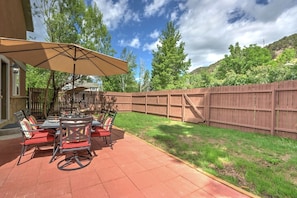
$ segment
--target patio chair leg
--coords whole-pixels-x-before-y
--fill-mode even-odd
[[[110,134],[110,145],[111,149],[113,149],[112,138]]]
[[[93,156],[90,150],[87,150],[88,154],[92,157]]]
[[[105,141],[107,145],[107,141],[106,136],[105,135],[103,138],[103,141]]]
[[[36,147],[34,147],[34,150],[32,154],[30,159],[33,159],[34,156],[36,151]],[[40,150],[38,146],[37,148],[39,150]]]
[[[22,156],[24,156],[25,151],[26,153],[27,148],[26,144],[25,146],[23,146]]]
[[[51,159],[49,163],[53,162],[56,155],[59,149],[57,145],[56,149],[53,150],[53,154]]]
[[[26,146],[22,145],[21,151],[17,164],[18,166],[20,163],[20,159],[21,161],[22,155],[23,157],[26,149]]]

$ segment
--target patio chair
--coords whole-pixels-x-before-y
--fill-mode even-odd
[[[117,112],[115,111],[109,111],[104,121],[102,126],[96,126],[93,131],[91,136],[94,138],[97,137],[102,137],[105,141],[107,145],[108,141],[107,143],[107,137],[109,137],[110,141],[110,145],[111,149],[113,149],[112,136],[112,128]]]
[[[60,129],[58,144],[53,154],[53,156],[50,162],[54,161],[56,155],[59,150],[61,154],[70,154],[70,157],[65,156],[65,159],[61,160],[57,165],[58,169],[63,170],[74,170],[79,169],[85,167],[89,165],[92,159],[92,155],[90,151],[91,145],[91,129],[93,117],[89,116],[90,117],[77,118],[79,117],[73,118],[69,118],[65,117],[60,119]],[[89,156],[81,153],[83,151],[87,151]]]
[[[99,113],[97,117],[96,115],[96,120],[100,122],[101,123],[101,127],[102,126],[105,119],[108,113],[109,112],[105,109],[101,109],[100,113]]]
[[[25,117],[26,119],[26,116],[24,112],[25,111],[19,110],[21,111],[18,111],[14,113],[15,117],[19,123],[20,120],[21,122]]]
[[[22,145],[21,152],[21,153],[18,160],[17,165],[19,165],[22,157],[25,153],[26,152],[28,147],[31,146],[35,147],[34,148],[34,151],[30,159],[32,159],[34,156],[36,149],[43,145],[50,145],[48,144],[54,145],[55,139],[55,137],[51,134],[47,132],[43,131],[41,132],[38,130],[33,129],[31,125],[27,119],[25,118],[21,119],[23,120],[18,121],[20,128],[21,133],[22,131],[23,141],[21,144]],[[19,113],[15,113],[16,117],[17,115]]]
[[[23,112],[23,113],[32,126],[33,129],[40,129],[40,127],[41,123],[38,123],[38,122],[35,116],[31,114],[29,110],[27,109],[21,111]]]

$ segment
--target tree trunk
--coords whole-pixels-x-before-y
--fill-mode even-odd
[[[54,91],[53,95],[50,101],[50,105],[48,109],[47,114],[48,116],[50,113],[54,113],[54,109],[56,101],[58,97],[58,95],[60,88],[58,87],[57,89],[55,79],[55,74],[53,74],[52,79],[52,83]]]
[[[47,118],[47,101],[49,89],[50,83],[52,78],[54,74],[54,71],[51,71],[50,74],[47,84],[46,90],[45,91],[43,107],[43,114],[44,118]]]

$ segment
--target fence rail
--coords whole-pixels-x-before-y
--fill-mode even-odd
[[[297,81],[286,81],[277,83],[256,85],[234,86],[219,87],[183,90],[157,91],[152,92],[132,93],[102,92],[80,92],[75,95],[75,102],[86,108],[96,111],[103,107],[112,108],[121,111],[131,111],[162,116],[172,119],[195,123],[204,123],[210,126],[237,129],[249,132],[255,132],[297,139],[296,123],[297,119]],[[60,100],[58,107],[68,104]],[[34,96],[30,98],[39,98]]]

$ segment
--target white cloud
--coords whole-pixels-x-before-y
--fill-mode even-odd
[[[177,11],[173,11],[170,15],[170,20],[172,21],[176,21],[178,17],[178,12]]]
[[[103,20],[107,27],[111,30],[117,29],[117,28],[120,24],[124,22],[125,23],[132,20],[133,21],[140,21],[139,15],[131,10],[129,7],[128,0],[118,0],[120,1],[114,3],[113,1],[107,0],[93,0],[94,3],[98,6],[100,10],[103,14]]]
[[[224,57],[229,52],[228,48],[231,44],[233,45],[237,42],[239,42],[240,46],[248,46],[251,44],[255,44],[262,46],[278,40],[285,36],[288,36],[297,32],[296,20],[297,16],[297,1],[295,0],[272,1],[267,5],[256,5],[255,1],[245,0],[227,0],[213,1],[203,0],[199,1],[193,0],[188,0],[185,5],[186,7],[184,14],[180,18],[178,22],[179,30],[186,45],[185,50],[192,62],[192,69],[201,66],[207,66],[215,62]],[[241,10],[252,20],[239,20],[234,23],[228,23],[228,13],[237,8]]]
[[[148,17],[151,16],[155,15],[156,13],[159,16],[163,14],[164,10],[164,6],[166,6],[166,4],[170,1],[168,0],[153,0],[153,2],[145,6],[144,11],[144,15]]]
[[[145,43],[143,47],[143,51],[152,51],[152,50],[156,51],[157,49],[157,45],[161,45],[160,44],[159,40],[154,41],[156,42],[149,43]]]
[[[138,37],[137,37],[133,38],[133,39],[129,41],[121,40],[119,41],[119,45],[123,47],[127,47],[127,46],[135,48],[139,48],[141,44],[140,45],[140,41]]]
[[[154,39],[157,39],[159,37],[160,33],[158,30],[154,30],[149,36]]]
[[[130,41],[130,46],[135,48],[139,48],[140,47],[140,43],[139,38],[135,37],[137,38],[132,39],[131,43]]]

